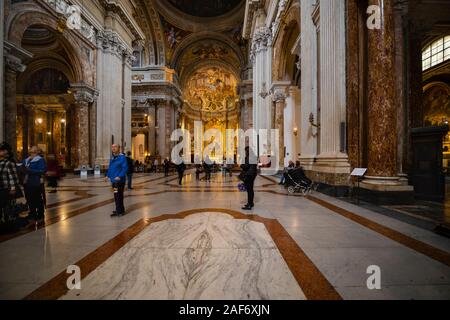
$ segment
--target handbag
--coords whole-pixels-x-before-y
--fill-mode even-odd
[[[245,174],[246,173],[242,172],[238,175],[238,179],[242,181],[245,181]]]
[[[243,192],[246,191],[246,188],[244,183],[239,183],[238,186],[239,191]]]

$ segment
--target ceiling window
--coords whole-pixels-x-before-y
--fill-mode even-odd
[[[443,37],[436,40],[424,49],[422,53],[422,67],[424,71],[447,60],[450,60],[450,35]]]

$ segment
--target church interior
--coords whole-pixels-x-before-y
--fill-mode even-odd
[[[24,164],[35,146],[49,168],[50,158],[58,165],[58,188],[42,190],[46,218],[0,234],[0,299],[135,300],[369,300],[450,299],[450,0],[6,0],[0,2],[0,53],[3,64],[0,81],[0,139],[11,147],[11,157]],[[195,163],[198,156],[194,140],[178,184],[179,164],[172,164],[176,143],[171,134],[180,129],[193,137],[215,130],[222,142],[211,154],[212,167]],[[250,189],[256,194],[249,213],[243,209],[250,188],[242,178],[238,141],[228,155],[226,148],[227,131],[255,132],[258,173]],[[125,215],[112,219],[117,188],[105,179],[116,156],[110,146],[116,145],[133,160],[133,181],[124,192]],[[286,182],[294,164],[311,184],[307,187]],[[68,287],[69,266],[81,271],[80,286]],[[276,141],[266,141],[260,130],[276,130]],[[381,273],[381,281],[370,280],[372,266]],[[200,152],[214,139],[201,139]],[[48,171],[42,175],[41,186],[47,186]],[[260,164],[267,159],[273,171]]]

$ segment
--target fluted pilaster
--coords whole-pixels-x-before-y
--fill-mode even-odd
[[[321,69],[320,74],[320,123],[321,127],[320,144],[320,156],[329,157],[335,157],[340,155],[342,147],[340,144],[340,128],[341,122],[345,122],[346,116],[346,89],[345,66],[345,35],[345,5],[344,1],[331,1],[329,0],[320,2],[320,65]]]

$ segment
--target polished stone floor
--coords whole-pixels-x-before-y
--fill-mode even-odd
[[[247,195],[237,190],[238,179],[215,174],[211,182],[197,181],[189,172],[182,186],[177,185],[176,176],[165,177],[159,174],[136,174],[134,181],[134,190],[126,191],[125,205],[128,213],[119,219],[109,217],[114,206],[111,188],[100,178],[89,177],[86,181],[71,175],[62,180],[57,194],[47,194],[48,205],[45,225],[32,226],[15,234],[0,236],[0,298],[5,299],[297,299],[450,299],[450,240],[430,231],[316,192],[308,196],[291,196],[270,177],[258,177],[256,181],[256,206],[252,212],[241,211]],[[77,265],[81,271],[81,289],[68,290],[67,284],[69,265]],[[368,289],[369,266],[379,266],[381,289]]]

